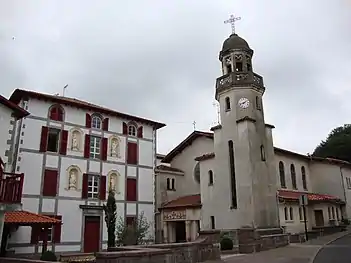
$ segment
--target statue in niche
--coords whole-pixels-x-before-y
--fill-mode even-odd
[[[80,137],[80,135],[78,131],[74,131],[72,134],[72,150],[79,151],[80,147],[79,143]]]
[[[111,141],[111,156],[114,157],[119,157],[119,143],[117,139],[115,138],[114,137]]]
[[[69,173],[69,181],[68,190],[77,190],[77,179],[78,173],[76,169],[71,169]]]
[[[110,176],[109,185],[109,190],[115,191],[116,189],[115,190],[116,186],[116,178],[115,174],[111,174]]]

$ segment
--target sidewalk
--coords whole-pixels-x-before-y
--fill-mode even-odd
[[[222,262],[229,263],[309,263],[315,256],[321,247],[334,240],[338,238],[346,235],[351,234],[350,229],[349,231],[341,232],[326,236],[311,240],[307,242],[300,244],[290,244],[289,246],[270,250],[252,254],[226,255],[222,255],[222,261],[217,261],[216,263]]]

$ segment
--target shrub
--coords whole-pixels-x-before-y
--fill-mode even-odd
[[[55,252],[50,251],[46,251],[41,255],[40,260],[45,261],[57,261],[57,258],[55,254],[53,253]]]
[[[343,220],[342,218],[342,223],[346,225],[350,225],[350,220],[345,218]]]
[[[232,250],[233,248],[233,243],[232,239],[231,239],[227,237],[223,237],[220,242],[221,250]]]

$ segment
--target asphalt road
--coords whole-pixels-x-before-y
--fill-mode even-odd
[[[351,261],[351,234],[348,235],[343,237],[335,241],[321,249],[315,258],[313,262],[314,263],[330,263],[334,262],[339,263],[350,263]]]

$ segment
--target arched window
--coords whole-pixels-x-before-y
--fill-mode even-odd
[[[261,110],[262,109],[261,104],[261,102],[259,96],[256,96],[256,108],[257,110]]]
[[[59,105],[54,105],[50,108],[49,113],[49,117],[51,120],[58,121],[63,121],[64,117],[64,113],[63,108]]]
[[[304,190],[308,190],[307,187],[307,181],[305,168],[303,165],[301,168],[301,172],[303,187]]]
[[[167,178],[167,190],[171,190],[170,179],[171,178]]]
[[[194,169],[194,173],[193,177],[194,175],[194,180],[198,183],[200,183],[200,164],[199,162],[195,165]]]
[[[286,207],[284,207],[284,217],[286,221],[289,220],[288,213],[288,208]]]
[[[332,219],[335,219],[335,209],[333,205],[332,210]]]
[[[92,118],[92,123],[91,127],[97,129],[101,129],[102,127],[102,119],[101,117],[97,115],[93,115]]]
[[[226,111],[230,111],[231,109],[230,99],[231,98],[227,97],[225,99],[225,109]]]
[[[171,183],[171,189],[175,191],[176,190],[175,187],[175,180],[176,179],[172,178]]]
[[[136,126],[133,125],[133,124],[129,124],[131,125],[128,125],[128,135],[131,136],[136,136],[136,130],[137,132]]]
[[[297,189],[296,176],[295,168],[294,164],[291,164],[290,167],[291,176],[292,186],[293,189]]]
[[[285,173],[284,164],[281,160],[279,163],[279,167],[280,183],[282,188],[286,188]]]
[[[293,220],[294,218],[293,212],[293,208],[291,206],[289,210],[290,210],[290,220]]]
[[[266,161],[266,159],[264,147],[262,144],[260,147],[261,157],[261,161]]]
[[[209,185],[213,185],[213,180],[214,182],[213,177],[213,171],[211,170],[210,169],[208,173],[209,177]]]

